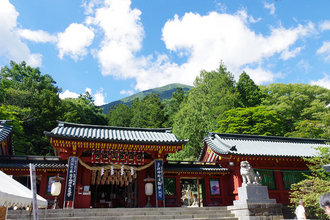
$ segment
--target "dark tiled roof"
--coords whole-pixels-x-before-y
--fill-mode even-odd
[[[164,165],[164,170],[167,171],[187,172],[204,172],[202,173],[209,172],[229,172],[229,170],[228,168],[224,168],[219,165],[215,163],[199,162],[188,161],[190,162],[184,161],[167,161]]]
[[[168,144],[183,144],[187,143],[187,140],[178,140],[175,135],[171,132],[170,128],[139,128],[117,127],[94,125],[78,124],[63,122],[59,122],[58,126],[50,132],[45,132],[46,136],[50,137],[54,137],[66,139],[70,139],[83,140],[93,141],[114,142],[112,141],[120,142],[143,143]]]
[[[240,134],[230,134],[208,133],[210,134],[203,139],[209,147],[214,151],[219,154],[230,154],[245,155],[268,156],[274,156],[297,157],[310,157],[316,155],[317,151],[313,148],[316,147],[323,146],[330,147],[330,145],[327,144],[330,140],[295,138],[278,137],[270,136],[242,135]]]
[[[8,121],[4,120],[0,120],[0,143],[4,141],[10,134],[12,131],[12,126],[7,125],[6,122]]]
[[[37,169],[66,169],[67,161],[63,160],[62,159],[61,161],[59,157],[54,157],[34,156],[0,156],[0,168],[29,168],[29,164],[31,163],[35,165]]]

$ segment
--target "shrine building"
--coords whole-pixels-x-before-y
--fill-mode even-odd
[[[204,144],[200,156],[200,161],[210,162],[214,162],[224,168],[228,168],[231,173],[226,180],[231,183],[226,185],[229,187],[222,191],[224,197],[229,198],[229,201],[237,200],[237,189],[241,186],[242,180],[240,174],[240,161],[248,161],[250,164],[261,176],[262,184],[268,186],[270,199],[276,199],[277,203],[290,204],[289,197],[289,190],[291,185],[300,181],[306,178],[304,174],[310,175],[310,171],[302,157],[310,158],[317,155],[318,151],[314,148],[321,147],[330,147],[329,140],[279,137],[235,134],[222,134],[210,132],[204,139]]]
[[[60,207],[86,208],[147,207],[216,206],[223,206],[232,205],[237,198],[237,188],[241,186],[240,161],[248,161],[251,165],[261,176],[262,184],[268,186],[270,198],[274,198],[278,203],[289,204],[289,189],[292,184],[298,182],[304,178],[304,174],[310,173],[302,157],[311,157],[317,153],[315,147],[324,146],[329,147],[324,140],[246,135],[210,133],[204,138],[200,156],[198,161],[167,161],[168,154],[177,152],[183,149],[188,140],[180,140],[173,134],[169,128],[131,128],[78,124],[63,122],[58,122],[58,126],[51,131],[46,131],[45,134],[54,149],[56,156],[49,157],[43,156],[14,156],[12,144],[12,127],[7,125],[5,120],[0,123],[0,169],[25,185],[29,187],[29,163],[35,164],[37,172],[37,184],[38,194],[46,198],[51,206],[55,198],[51,193],[51,187],[53,182],[57,181],[56,176],[62,177],[62,189],[57,201]]]

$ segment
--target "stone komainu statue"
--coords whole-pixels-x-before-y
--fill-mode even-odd
[[[261,184],[261,180],[260,176],[258,172],[255,173],[253,169],[249,163],[248,161],[242,161],[240,164],[240,173],[242,177],[243,181],[243,184]]]

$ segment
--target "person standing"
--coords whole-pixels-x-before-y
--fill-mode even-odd
[[[319,198],[319,203],[321,207],[330,218],[330,193],[326,193],[322,195]]]
[[[307,219],[306,217],[304,205],[305,205],[303,200],[301,200],[300,199],[299,204],[295,211],[296,217],[298,219]]]

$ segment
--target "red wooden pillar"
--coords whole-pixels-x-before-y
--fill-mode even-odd
[[[176,188],[177,202],[177,206],[180,207],[181,207],[182,203],[181,205],[182,202],[181,201],[181,189],[180,178],[178,175],[176,178]]]
[[[205,177],[204,179],[205,193],[206,199],[205,203],[205,206],[208,206],[211,202],[210,195],[211,197],[210,192],[210,188],[209,177]]]

